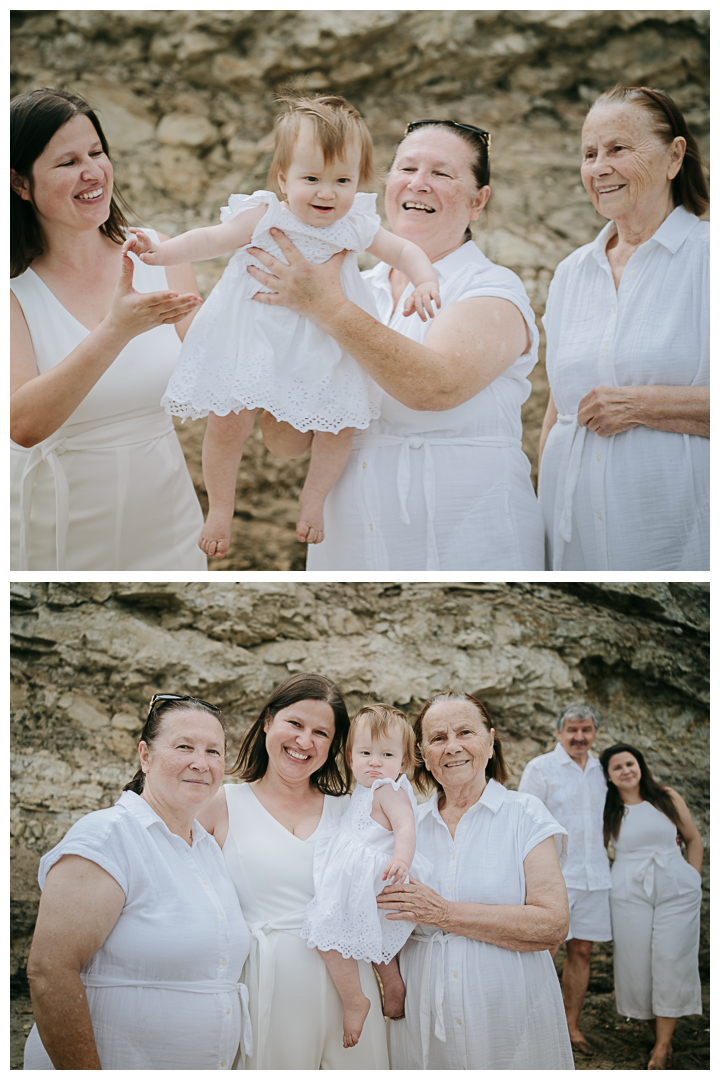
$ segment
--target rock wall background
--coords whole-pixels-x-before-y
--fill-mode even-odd
[[[492,132],[492,198],[475,231],[476,240],[489,257],[514,269],[523,279],[537,315],[541,316],[554,267],[573,249],[593,238],[603,223],[585,196],[579,177],[579,133],[588,104],[615,81],[666,88],[684,110],[706,158],[709,151],[709,10],[414,11],[410,10],[340,11],[58,11],[12,13],[12,93],[58,84],[79,91],[98,108],[116,163],[116,178],[140,218],[171,235],[215,220],[229,193],[263,187],[271,155],[275,89],[289,78],[302,76],[310,90],[339,90],[363,111],[373,132],[379,166],[386,167],[407,119],[440,115],[484,126]],[[304,569],[304,548],[293,540],[296,499],[307,463],[279,463],[265,453],[256,431],[242,465],[237,489],[235,538],[231,557],[210,569]],[[526,452],[534,464],[548,392],[543,365],[538,365],[524,416]],[[179,431],[198,492],[204,500],[199,451],[204,424],[200,420]],[[196,265],[201,291],[206,296],[222,271],[225,259]]]
[[[181,584],[15,584],[11,586],[12,631],[11,937],[13,988],[25,992],[24,969],[39,898],[36,877],[38,860],[82,814],[112,805],[135,770],[137,739],[152,692],[191,693],[222,706],[229,721],[231,752],[273,686],[293,671],[318,670],[340,683],[352,710],[368,700],[388,700],[414,716],[429,695],[451,686],[468,690],[487,704],[505,748],[514,788],[528,759],[554,748],[554,716],[570,700],[583,697],[600,708],[604,720],[595,748],[599,751],[623,737],[646,752],[656,777],[675,786],[686,799],[707,845],[709,820],[708,636],[710,587],[700,584],[601,585],[597,584],[226,584],[219,582]],[[590,990],[612,991],[610,951],[599,949]],[[708,974],[707,876],[700,967]]]

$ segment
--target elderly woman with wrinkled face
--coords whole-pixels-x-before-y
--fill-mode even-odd
[[[421,756],[413,781],[432,798],[419,809],[417,848],[434,866],[432,877],[424,885],[415,880],[385,889],[377,901],[388,917],[412,919],[418,926],[400,953],[400,969],[407,989],[405,1017],[390,1026],[390,1052],[392,1069],[573,1069],[573,1060],[559,983],[548,949],[564,940],[569,922],[566,893],[554,838],[566,834],[536,797],[505,790],[506,771],[501,746],[485,707],[469,694],[443,693],[425,705],[414,727]]]
[[[610,220],[593,242],[575,251],[559,265],[550,288],[544,322],[548,339],[547,366],[551,394],[540,442],[539,496],[546,526],[548,570],[709,570],[709,223],[698,220],[710,205],[698,147],[680,110],[669,95],[658,89],[618,86],[600,96],[588,113],[582,132],[582,181],[598,213]]]

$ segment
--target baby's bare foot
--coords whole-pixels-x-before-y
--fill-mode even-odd
[[[324,538],[324,526],[323,513],[325,497],[317,492],[302,490],[300,497],[300,517],[296,529],[296,536],[299,541],[310,544],[321,543]]]
[[[370,1009],[370,1000],[363,996],[357,1005],[349,1006],[345,1006],[343,1017],[343,1048],[349,1048],[356,1045],[361,1035],[364,1023]]]
[[[231,535],[232,516],[222,512],[210,510],[198,543],[199,547],[210,557],[221,558],[225,557],[229,548]]]

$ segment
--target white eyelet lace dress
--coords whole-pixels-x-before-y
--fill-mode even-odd
[[[228,206],[221,209],[221,222],[229,221],[245,210],[267,204],[267,211],[253,233],[251,244],[237,251],[185,337],[178,364],[161,402],[168,412],[186,419],[262,407],[300,431],[319,430],[336,433],[347,426],[363,428],[380,415],[380,389],[348,353],[312,321],[283,307],[265,305],[251,300],[256,293],[273,291],[255,281],[246,268],[251,265],[266,269],[249,255],[246,247],[257,246],[287,264],[287,260],[268,230],[279,227],[310,263],[322,263],[344,249],[357,253],[369,247],[381,222],[375,210],[376,194],[357,193],[352,208],[343,218],[326,227],[308,225],[296,218],[271,191],[258,191],[251,195],[231,194]],[[375,317],[377,312],[371,291],[360,276],[355,257],[344,260],[341,278],[344,296]]]
[[[316,893],[307,908],[301,936],[307,939],[309,947],[316,947],[322,951],[337,950],[344,956],[376,963],[386,963],[397,954],[415,928],[415,924],[405,920],[390,921],[377,908],[376,897],[388,883],[381,878],[384,868],[394,855],[395,835],[370,817],[377,788],[388,785],[405,791],[417,815],[417,803],[407,777],[403,774],[397,781],[387,778],[376,780],[370,788],[356,785],[347,812],[318,841],[315,848],[313,873]],[[425,857],[416,853],[410,869],[410,876],[426,880],[432,867]]]

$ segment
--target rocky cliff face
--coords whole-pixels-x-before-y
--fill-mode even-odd
[[[222,706],[230,723],[230,753],[272,687],[294,670],[318,670],[338,682],[353,708],[368,700],[387,700],[414,715],[429,696],[450,686],[470,691],[486,703],[504,743],[514,788],[528,759],[553,747],[554,716],[567,701],[583,697],[600,708],[603,720],[596,750],[624,738],[645,751],[656,776],[676,787],[687,800],[706,841],[709,820],[708,679],[708,587],[703,585],[367,584],[16,584],[12,586],[12,899],[13,979],[20,988],[39,896],[36,883],[37,861],[84,813],[112,805],[135,770],[137,739],[152,692],[191,693]]]
[[[492,134],[492,198],[476,229],[476,240],[490,258],[512,268],[521,276],[538,316],[543,312],[549,281],[559,260],[594,237],[604,221],[593,211],[579,178],[579,136],[587,104],[614,82],[662,87],[676,97],[706,156],[709,148],[709,12],[705,10],[577,11],[103,11],[14,12],[12,36],[13,93],[45,85],[76,88],[98,108],[116,163],[116,178],[141,220],[171,234],[215,221],[229,194],[263,187],[271,155],[274,93],[289,78],[303,77],[308,90],[339,90],[361,109],[371,126],[379,167],[389,166],[394,146],[409,119],[441,115],[488,128]],[[245,454],[237,490],[236,543],[221,569],[304,569],[304,549],[293,541],[295,501],[307,463],[277,463],[267,456],[256,433]],[[524,410],[525,448],[533,464],[548,395],[543,367],[539,364],[533,377],[534,392]],[[185,425],[179,432],[198,491],[204,499],[199,454],[204,422]],[[205,296],[221,273],[225,259],[196,265],[201,290]]]

